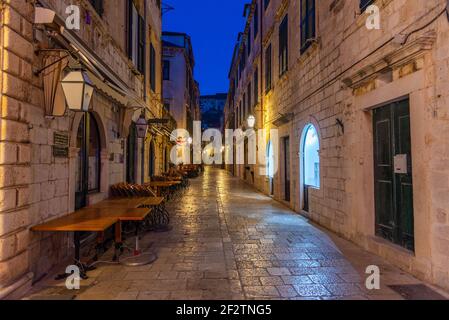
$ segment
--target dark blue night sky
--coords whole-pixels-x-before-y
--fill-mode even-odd
[[[168,12],[163,15],[163,31],[185,32],[191,36],[196,61],[195,74],[195,78],[200,84],[201,94],[213,94],[221,92],[226,93],[229,85],[227,78],[233,51],[237,38],[238,32],[242,31],[245,23],[243,12],[244,5],[249,0],[168,0],[163,2],[175,8],[176,9]]]

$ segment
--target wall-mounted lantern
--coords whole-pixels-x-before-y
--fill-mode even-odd
[[[61,84],[63,89],[67,104],[69,109],[76,112],[88,112],[94,90],[93,84],[85,71],[81,69],[72,70],[61,80]]]
[[[256,119],[253,115],[249,115],[247,119],[247,122],[248,128],[253,129],[255,127]]]
[[[136,124],[137,134],[138,138],[146,138],[147,133],[148,129],[148,123],[144,115],[141,115],[139,119],[137,120]]]

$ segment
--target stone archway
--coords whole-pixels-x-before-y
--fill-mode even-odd
[[[319,125],[315,118],[309,117],[301,129],[300,139],[299,164],[299,171],[300,209],[306,212],[309,212],[310,206],[309,195],[317,190],[321,190],[322,173],[321,166],[321,145],[322,143]]]
[[[80,165],[80,155],[81,149],[78,141],[80,126],[84,125],[85,117],[87,116],[91,117],[97,131],[98,137],[98,153],[96,161],[98,161],[98,187],[95,188],[95,192],[88,193],[86,196],[85,205],[87,205],[95,201],[96,197],[102,198],[105,193],[107,196],[109,185],[109,169],[108,144],[108,138],[104,123],[102,119],[97,112],[93,111],[87,113],[74,113],[72,120],[72,124],[70,134],[69,161],[69,211],[72,212],[76,210],[77,181],[80,177],[76,175]],[[90,166],[86,162],[84,165]]]

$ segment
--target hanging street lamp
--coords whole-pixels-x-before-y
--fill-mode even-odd
[[[247,119],[247,124],[250,129],[253,129],[255,127],[256,119],[253,115],[249,115]]]
[[[138,138],[146,138],[147,133],[149,125],[144,115],[142,114],[136,123],[137,134]]]
[[[94,87],[92,82],[85,71],[81,69],[77,69],[69,72],[61,81],[62,88],[65,96],[67,105],[70,110],[77,112],[88,112],[94,91]]]

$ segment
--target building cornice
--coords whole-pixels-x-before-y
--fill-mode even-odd
[[[353,89],[358,87],[363,83],[372,80],[388,69],[394,69],[412,62],[422,56],[428,51],[432,49],[436,39],[437,35],[435,30],[430,30],[400,48],[392,50],[378,58],[374,61],[366,65],[362,68],[350,74],[342,80],[345,85]],[[396,44],[392,44],[389,46],[393,46]]]

